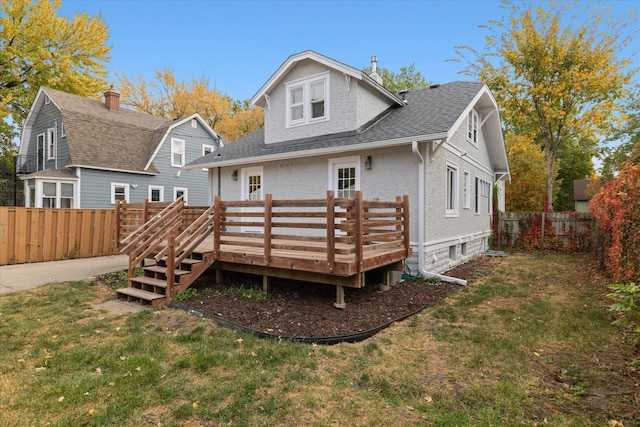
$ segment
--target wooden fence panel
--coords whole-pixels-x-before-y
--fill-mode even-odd
[[[497,234],[497,241],[498,247],[513,247],[527,249],[547,249],[562,250],[571,252],[580,251],[587,251],[594,248],[595,224],[591,215],[587,213],[565,212],[529,212],[527,213],[500,213]]]
[[[69,258],[77,258],[110,255],[119,253],[114,241],[115,213],[114,209],[60,209],[40,208],[0,207],[0,265],[47,261]]]

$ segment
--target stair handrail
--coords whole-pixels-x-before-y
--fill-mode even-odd
[[[127,253],[143,239],[147,237],[149,234],[153,233],[156,226],[168,216],[173,216],[176,212],[181,213],[183,205],[183,198],[179,198],[173,202],[134,231],[122,240],[123,243],[133,236],[137,236],[123,248],[121,249],[121,253]]]
[[[176,244],[175,253],[177,257],[175,261],[176,265],[180,264],[183,260],[190,256],[193,252],[213,231],[215,219],[214,215],[215,207],[213,204],[206,210],[176,238]],[[166,249],[156,255],[156,260],[159,260],[168,253]]]

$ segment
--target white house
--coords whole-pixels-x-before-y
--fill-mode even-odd
[[[334,190],[337,197],[352,197],[355,190],[362,190],[365,199],[393,200],[398,195],[410,195],[412,259],[408,260],[408,265],[424,274],[441,273],[487,249],[491,226],[494,193],[500,210],[504,208],[504,181],[510,176],[497,103],[484,83],[459,81],[394,95],[383,87],[372,57],[372,75],[312,51],[306,51],[289,57],[256,93],[250,102],[263,108],[265,113],[264,128],[188,164],[185,169],[209,168],[210,198],[218,194],[224,199],[258,199],[268,192],[275,198],[323,198],[328,189]]]

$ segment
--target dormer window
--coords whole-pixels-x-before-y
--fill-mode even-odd
[[[329,120],[329,111],[328,107],[329,91],[329,73],[325,72],[311,77],[290,82],[286,84],[287,96],[287,127],[309,124],[317,122]]]

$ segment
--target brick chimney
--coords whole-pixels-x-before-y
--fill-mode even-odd
[[[105,103],[106,108],[110,111],[114,111],[115,112],[119,111],[120,107],[120,94],[114,91],[112,85],[111,88],[104,93]]]

